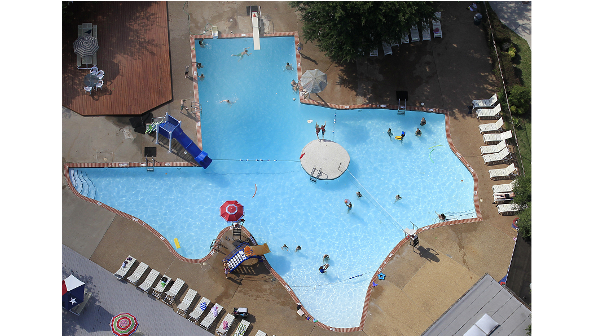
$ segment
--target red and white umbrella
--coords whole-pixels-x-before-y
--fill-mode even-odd
[[[120,336],[124,336],[122,335],[128,336],[134,333],[139,325],[136,318],[132,314],[128,313],[120,313],[112,318],[111,323],[111,329],[114,334]]]
[[[226,201],[220,208],[220,214],[226,221],[231,222],[238,221],[244,214],[244,207],[238,201],[235,200],[231,201]]]

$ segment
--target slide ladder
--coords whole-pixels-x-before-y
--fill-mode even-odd
[[[226,275],[231,272],[235,269],[246,260],[250,258],[259,258],[263,255],[270,252],[269,246],[265,243],[261,245],[251,246],[247,243],[242,243],[224,259],[223,258],[224,270]]]
[[[226,257],[223,261],[225,269],[225,273],[227,274],[231,272],[237,268],[241,264],[246,260],[250,258],[256,256],[249,256],[245,254],[244,248],[249,245],[246,242],[240,245]]]
[[[194,159],[200,166],[206,169],[213,160],[208,157],[207,153],[199,149],[197,145],[184,133],[180,126],[180,122],[167,113],[164,121],[158,125],[157,133],[169,138],[169,152],[171,152],[172,139],[177,140]],[[156,144],[158,144],[158,134],[156,140]]]

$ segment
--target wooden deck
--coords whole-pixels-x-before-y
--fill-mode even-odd
[[[62,102],[64,106],[82,115],[138,115],[172,100],[172,89],[168,29],[167,2],[129,2],[75,2],[69,5],[75,14],[70,23],[63,22],[63,45],[62,52],[63,60],[62,73],[63,93]],[[99,69],[104,71],[104,87],[100,90],[93,90],[91,95],[86,93],[83,88],[83,78],[90,71],[77,69],[76,56],[73,50],[73,43],[77,38],[77,26],[87,22],[97,25],[99,48],[97,55]]]

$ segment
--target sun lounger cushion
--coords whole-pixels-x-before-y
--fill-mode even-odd
[[[516,174],[516,168],[513,162],[512,164],[505,168],[489,170],[490,178],[493,180],[498,179],[509,178]]]
[[[501,106],[499,103],[498,105],[493,108],[489,109],[480,109],[476,110],[478,120],[479,119],[496,119],[500,118]]]
[[[250,323],[246,320],[242,320],[238,325],[234,333],[233,332],[233,336],[242,336],[245,334],[248,327]]]
[[[231,314],[227,314],[223,320],[219,325],[219,326],[216,330],[216,334],[219,335],[225,335],[231,326],[232,323],[235,317]]]
[[[493,193],[504,193],[513,191],[515,183],[517,182],[513,181],[507,184],[495,185],[492,186]]]
[[[199,325],[205,329],[209,329],[212,324],[221,312],[222,308],[223,307],[216,303],[214,305]]]
[[[129,255],[122,264],[118,271],[113,274],[118,278],[123,278],[127,273],[133,264],[135,263],[136,259]]]
[[[143,262],[141,262],[136,269],[133,274],[129,276],[127,280],[131,283],[135,285],[137,285],[137,283],[145,271],[147,270],[148,266],[148,265]]]
[[[501,132],[502,130],[503,124],[503,120],[501,116],[496,122],[492,123],[483,124],[479,125],[479,129],[481,134],[488,133],[497,132]]]
[[[499,163],[504,162],[510,159],[511,154],[507,147],[504,147],[502,150],[496,153],[489,154],[483,155],[484,163],[488,164],[495,164]]]
[[[497,95],[496,93],[489,98],[490,99],[477,100],[473,100],[472,102],[473,106],[475,109],[480,108],[490,108],[494,106],[494,105],[498,103]]]
[[[256,336],[266,336],[268,335],[264,332],[260,330],[259,329],[255,335]]]
[[[420,41],[419,33],[418,30],[417,26],[412,26],[410,31],[411,37],[411,42],[415,42]]]
[[[503,140],[498,143],[499,144],[485,146],[481,146],[480,148],[482,155],[497,153],[501,151],[502,149],[506,148],[506,144],[505,140]]]
[[[434,19],[432,22],[433,31],[434,35],[434,38],[442,38],[441,19],[441,12],[436,12],[435,15],[437,19]]]
[[[138,288],[143,291],[146,292],[148,291],[156,279],[159,275],[160,274],[159,271],[152,269],[148,275],[145,280]]]
[[[423,23],[422,27],[421,25],[422,31],[423,41],[426,41],[431,40],[430,27],[428,23]]]
[[[197,321],[206,309],[210,303],[210,300],[205,297],[204,296],[196,306],[194,310],[189,314],[189,319],[194,322]]]
[[[511,203],[507,204],[498,204],[497,209],[498,207],[498,213],[502,215],[509,215],[516,214],[521,208],[522,207],[518,204]]]
[[[180,313],[184,313],[188,310],[191,303],[195,297],[197,293],[198,292],[192,289],[188,289],[187,293],[182,301],[178,306],[178,312]]]
[[[494,144],[498,143],[503,140],[506,140],[512,138],[512,134],[511,130],[509,130],[502,133],[491,133],[485,134],[483,135],[483,139],[486,144]]]

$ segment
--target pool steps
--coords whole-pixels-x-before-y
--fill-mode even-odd
[[[72,183],[75,188],[75,190],[83,196],[87,197],[91,199],[95,199],[96,193],[96,189],[91,180],[88,178],[86,173],[75,169],[70,169],[69,174]]]

